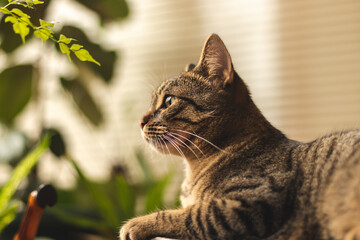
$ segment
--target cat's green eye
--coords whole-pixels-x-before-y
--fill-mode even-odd
[[[168,107],[174,103],[176,97],[174,96],[167,96],[164,101],[165,106]]]

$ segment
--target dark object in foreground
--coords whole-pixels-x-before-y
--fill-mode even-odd
[[[28,204],[19,229],[17,233],[12,240],[33,240],[35,237],[44,209],[48,206],[51,207],[55,205],[57,201],[57,195],[56,191],[52,185],[48,184],[49,185],[42,185],[36,190],[30,193],[28,201]]]

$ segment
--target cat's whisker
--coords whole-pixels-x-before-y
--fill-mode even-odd
[[[195,154],[194,150],[190,149],[192,148],[182,140],[179,138],[173,135],[172,133],[168,132],[167,134],[172,137],[176,142],[176,140],[178,141],[184,146],[188,148],[194,155],[198,160],[200,160],[196,153]]]
[[[181,149],[180,148],[174,140],[169,136],[164,135],[164,138],[176,149],[183,158],[185,158],[185,156]]]
[[[163,137],[161,135],[159,139],[162,141],[163,144],[161,145],[164,145],[166,148],[170,156],[171,154],[170,149],[168,147]]]
[[[161,135],[159,138],[156,138],[156,143],[160,145],[164,153],[165,153],[165,151],[164,144],[166,146],[165,142],[161,139]],[[170,152],[169,153],[170,155]]]
[[[179,146],[178,147],[178,143],[169,137],[168,137],[169,138],[168,140],[172,145],[177,150],[181,156],[181,157],[185,158],[185,156],[183,152]]]
[[[201,152],[201,154],[205,157],[206,155],[205,154],[195,143],[184,136],[183,135],[172,132],[172,134],[174,134],[184,139],[189,142],[196,147],[199,152]]]
[[[218,150],[224,153],[228,154],[230,153],[222,149],[208,140],[194,133],[192,133],[188,131],[177,129],[170,129],[172,130],[181,132],[189,134],[202,140],[206,142]]]
[[[186,147],[186,144],[181,140],[168,132],[167,131],[166,136],[170,137],[173,141],[177,143],[177,147],[178,146]]]
[[[202,150],[193,142],[184,136],[183,135],[172,132],[168,132],[172,135],[174,135],[184,139],[184,140],[190,142],[195,148],[196,146],[197,151],[198,150],[205,158],[206,156]]]

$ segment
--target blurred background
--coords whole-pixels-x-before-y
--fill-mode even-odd
[[[115,239],[116,232],[123,221],[130,217],[164,207],[178,206],[177,197],[183,173],[181,160],[155,153],[146,146],[140,135],[139,120],[149,105],[152,91],[165,79],[182,71],[188,62],[197,63],[204,41],[210,33],[217,33],[223,39],[232,57],[235,69],[248,85],[255,102],[269,120],[289,137],[301,141],[308,141],[333,131],[360,127],[360,0],[308,0],[296,1],[274,0],[181,0],[177,1],[159,0],[146,1],[142,0],[44,0],[44,4],[31,11],[33,23],[39,18],[55,22],[54,31],[76,39],[101,63],[101,67],[91,63],[80,62],[74,58],[71,63],[52,43],[43,43],[30,35],[22,45],[20,36],[14,34],[10,24],[1,19],[0,32],[0,185],[6,184],[18,162],[28,153],[39,140],[45,129],[51,129],[64,143],[70,157],[57,156],[49,151],[42,155],[38,163],[26,181],[21,184],[14,198],[26,199],[27,193],[39,183],[52,183],[59,191],[59,204],[45,216],[57,224],[58,230],[74,233],[65,237],[48,226],[43,226],[51,231],[40,230],[41,235],[56,239]],[[7,239],[17,228],[22,211],[20,206],[17,219],[5,228],[3,238]],[[105,211],[117,213],[111,218],[104,216]],[[0,0],[1,7],[7,4],[7,0]],[[100,222],[105,223],[98,228],[94,227]]]

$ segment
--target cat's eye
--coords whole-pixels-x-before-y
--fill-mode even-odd
[[[165,106],[168,107],[174,103],[176,97],[174,96],[167,96],[164,101]]]

